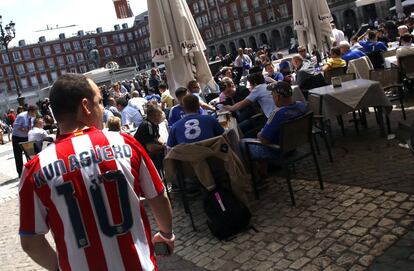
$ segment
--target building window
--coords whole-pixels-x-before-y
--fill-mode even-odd
[[[261,13],[257,13],[255,14],[256,26],[258,26],[262,24],[262,17]]]
[[[122,50],[121,46],[116,46],[116,54],[118,55],[122,55]]]
[[[212,18],[212,20],[215,22],[219,21],[218,20],[218,14],[216,10],[214,10],[211,12]]]
[[[53,81],[57,80],[58,76],[57,77],[57,73],[58,72],[55,71],[51,72],[51,77],[52,81]]]
[[[79,67],[80,74],[81,73],[86,73],[87,71],[87,70],[86,66],[83,65]]]
[[[211,31],[209,30],[207,30],[203,33],[205,33],[206,39],[211,39],[212,37]]]
[[[25,73],[25,69],[23,64],[17,64],[16,67],[17,73],[20,75]]]
[[[31,57],[31,55],[30,50],[26,49],[27,50],[23,50],[23,56],[25,60],[32,58]]]
[[[131,51],[136,51],[136,47],[135,43],[130,43],[129,46]]]
[[[23,88],[27,88],[28,86],[28,80],[25,78],[21,78],[20,81],[22,89]]]
[[[64,57],[62,56],[58,56],[57,59],[58,64],[60,67],[64,67],[65,65]]]
[[[27,71],[30,72],[34,72],[35,70],[35,66],[33,62],[27,62],[26,65]]]
[[[14,61],[18,61],[21,60],[21,56],[20,51],[16,51],[12,52],[12,53]]]
[[[95,38],[91,38],[87,41],[90,41],[88,42],[94,46],[92,47],[96,47],[96,39]]]
[[[199,9],[198,4],[196,1],[194,4],[193,2],[193,10],[195,14],[199,13]]]
[[[249,16],[247,16],[244,18],[244,22],[245,28],[250,28],[251,26],[251,20]]]
[[[203,25],[207,27],[209,24],[209,22],[207,14],[206,14],[201,17],[203,22]]]
[[[127,38],[129,41],[133,40],[133,33],[132,32],[128,32],[127,34]]]
[[[228,17],[227,9],[225,6],[221,11],[221,15],[223,19],[227,19]]]
[[[73,55],[71,54],[67,55],[66,56],[66,57],[68,64],[74,64],[75,63],[75,59]]]
[[[41,74],[40,77],[41,75],[41,80],[43,84],[48,84],[49,82],[49,80],[47,74]]]
[[[85,57],[84,59],[84,54],[82,53],[77,53],[76,56],[77,61],[80,62],[84,61]]]
[[[205,9],[205,7],[204,0],[200,0],[202,1],[199,1],[199,5],[197,6],[199,6],[199,10],[202,11],[206,10]]]
[[[34,49],[33,47],[33,52],[35,57],[40,57],[41,55],[41,51],[39,47],[35,47]]]
[[[102,36],[104,37],[101,37],[101,44],[104,45],[108,44],[108,40],[106,36]]]
[[[43,47],[44,53],[46,56],[52,55],[51,54],[51,50],[50,46],[45,46]]]
[[[283,4],[279,5],[279,10],[282,17],[287,17],[288,15],[288,9],[287,4]]]
[[[2,54],[3,63],[8,64],[9,63],[9,59],[7,54]]]
[[[105,48],[104,49],[104,53],[105,57],[109,57],[113,54],[111,54],[111,49],[107,47]]]
[[[75,67],[71,67],[73,68],[70,68],[70,72],[73,73],[77,73],[77,71]]]
[[[117,43],[119,40],[118,35],[114,34],[116,35],[112,35],[112,38],[115,43]]]
[[[6,66],[6,73],[8,76],[12,75],[12,70],[10,66]]]
[[[202,28],[203,25],[201,17],[196,17],[196,23],[198,28]]]
[[[234,26],[236,31],[237,32],[241,31],[241,25],[239,20],[235,20],[234,22]]]
[[[71,46],[70,43],[64,43],[63,45],[65,53],[66,52],[67,52],[71,50]]]
[[[258,8],[259,6],[259,0],[252,0],[252,4],[254,8]]]
[[[243,12],[247,12],[248,10],[248,8],[246,0],[241,0],[240,4],[241,2],[241,8]]]
[[[80,42],[78,41],[74,41],[73,44],[74,49],[76,50],[80,50],[81,48]]]
[[[31,81],[31,85],[34,86],[38,86],[39,85],[38,81],[37,76],[32,76],[30,77]]]
[[[0,78],[3,78],[3,71],[4,70],[0,69]]]
[[[231,32],[231,28],[229,23],[225,23],[227,24],[224,24],[225,34],[230,34]]]
[[[131,65],[132,63],[132,58],[129,56],[128,55],[125,59],[127,65]]]
[[[125,42],[125,37],[124,33],[120,33],[119,36],[119,41],[121,42]]]
[[[37,62],[36,60],[36,65],[38,70],[43,71],[45,68],[43,60],[38,60]]]
[[[221,27],[219,26],[218,25],[215,29],[216,35],[217,37],[221,37],[222,35]]]
[[[267,16],[268,20],[273,20],[275,17],[274,11],[272,7],[271,9],[267,10]]]
[[[122,50],[124,54],[127,54],[128,52],[128,48],[127,44],[123,44],[125,45],[122,45]]]
[[[47,64],[49,68],[54,68],[55,67],[55,63],[53,58],[48,58],[47,60]]]
[[[210,7],[213,7],[215,4],[215,0],[208,0],[208,3]]]
[[[238,12],[237,5],[236,3],[232,3],[231,6],[232,13],[234,17],[237,17],[238,16]]]
[[[56,44],[52,46],[54,47],[53,48],[56,54],[58,54],[62,52],[60,44]]]

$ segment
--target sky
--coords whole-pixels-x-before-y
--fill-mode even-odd
[[[12,20],[15,24],[16,31],[16,35],[15,39],[11,41],[10,46],[17,46],[19,40],[25,39],[26,44],[33,43],[37,43],[39,36],[45,36],[47,40],[57,39],[60,33],[65,33],[66,37],[73,36],[78,30],[91,31],[95,31],[97,27],[102,27],[104,31],[108,31],[113,30],[113,26],[117,24],[121,25],[126,22],[132,27],[134,19],[130,18],[121,20],[117,19],[112,0],[0,0],[0,14],[3,19],[3,27]],[[134,14],[137,15],[147,10],[147,0],[129,0],[131,8]],[[34,32],[37,30],[42,30],[47,28],[47,24],[50,27],[73,25],[78,25],[74,27],[54,30],[41,32]]]

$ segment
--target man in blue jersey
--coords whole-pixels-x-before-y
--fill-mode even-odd
[[[362,47],[363,47],[363,51],[366,53],[374,52],[375,51],[379,51],[383,52],[388,50],[387,46],[382,42],[381,41],[377,41],[377,36],[375,31],[369,31],[368,34],[368,40],[359,42]]]
[[[175,123],[172,127],[170,131],[168,139],[167,146],[171,148],[179,144],[184,143],[192,143],[218,136],[224,133],[224,129],[223,129],[215,118],[208,115],[199,115],[199,101],[197,97],[193,95],[186,95],[183,99],[183,104],[186,115],[185,117]]]
[[[182,119],[185,115],[183,104],[183,101],[182,101],[184,97],[187,93],[187,89],[183,87],[180,87],[176,90],[175,95],[177,99],[178,103],[178,104],[172,107],[169,114],[168,121],[168,125],[171,126],[175,124],[178,120]],[[206,112],[200,108],[199,109],[199,114],[206,114]]]
[[[351,60],[360,58],[366,56],[363,52],[357,49],[350,49],[350,45],[349,42],[345,41],[341,41],[339,45],[341,53],[341,58],[347,62],[347,63]]]

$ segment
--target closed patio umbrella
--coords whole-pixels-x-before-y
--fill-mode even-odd
[[[203,52],[206,48],[185,0],[147,0],[148,6],[151,50],[152,58],[153,62],[165,62],[168,83],[173,95],[175,89],[179,87],[186,86],[189,81],[196,78],[203,88],[207,86],[212,92],[218,92],[218,87],[214,80]]]

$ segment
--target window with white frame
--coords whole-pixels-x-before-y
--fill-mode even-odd
[[[80,50],[81,49],[81,45],[80,41],[74,41],[73,44],[74,49],[76,50]]]
[[[127,32],[127,38],[129,41],[133,40],[133,33],[131,32]]]
[[[271,9],[268,9],[267,12],[267,17],[269,20],[273,20],[275,17],[274,11],[272,7]]]
[[[244,12],[247,12],[248,10],[248,6],[246,0],[241,0],[240,2],[241,6],[241,10]]]
[[[20,80],[20,84],[22,88],[27,88],[28,86],[28,82],[27,78],[21,78]]]
[[[231,32],[231,28],[229,23],[226,23],[224,24],[225,34],[230,34]]]
[[[122,55],[122,47],[120,46],[116,46],[115,50],[116,48],[116,54],[118,55]]]
[[[47,56],[51,55],[51,47],[49,46],[44,46],[43,49],[45,55]]]
[[[196,21],[195,19],[198,28],[202,28],[203,25],[201,17],[196,17]]]
[[[87,70],[86,66],[83,65],[79,67],[80,74],[81,73],[86,73],[87,71]]]
[[[45,68],[44,61],[42,60],[38,60],[37,62],[36,60],[36,65],[38,70],[41,71],[45,70]]]
[[[0,67],[0,78],[3,78],[3,71]]]
[[[209,22],[207,14],[206,14],[201,17],[203,22],[204,27],[205,26],[208,26],[209,24]]]
[[[75,63],[75,59],[73,55],[71,54],[67,55],[66,56],[66,57],[68,64],[74,64]]]
[[[47,60],[47,64],[49,68],[54,68],[55,66],[55,62],[53,58],[48,58]]]
[[[41,75],[41,80],[42,84],[48,84],[49,82],[49,80],[47,74],[41,74],[40,77]]]
[[[250,28],[251,26],[251,21],[250,16],[246,16],[244,19],[244,24],[246,28]]]
[[[128,48],[127,44],[123,44],[122,47],[122,52],[125,54],[129,53],[128,52]]]
[[[227,19],[228,17],[227,9],[228,8],[224,7],[223,8],[221,11],[221,15],[223,19]]]
[[[11,66],[6,66],[6,73],[8,76],[12,75],[12,71]]]
[[[208,3],[210,7],[213,7],[215,4],[215,0],[208,0]]]
[[[106,36],[102,36],[101,39],[101,44],[104,45],[108,44],[108,40]]]
[[[76,67],[71,67],[70,70],[71,73],[77,73],[77,71]]]
[[[105,57],[109,57],[113,54],[111,54],[111,49],[109,47],[105,47],[107,48],[104,48],[104,53]]]
[[[9,62],[9,58],[7,54],[2,54],[3,63],[8,64]]]
[[[237,17],[238,15],[238,10],[237,5],[236,3],[232,3],[231,5],[231,9],[233,16]]]
[[[254,8],[258,8],[259,6],[259,0],[252,0],[252,4]]]
[[[20,51],[14,51],[12,52],[13,58],[14,61],[18,61],[21,60],[21,55]]]
[[[38,81],[37,76],[32,76],[30,77],[31,81],[31,85],[34,86],[38,86],[39,85]]]
[[[32,58],[31,57],[31,55],[30,50],[26,49],[24,50],[23,51],[23,56],[25,60]]]
[[[119,40],[118,35],[114,34],[116,35],[112,35],[112,38],[115,43],[117,43]]]
[[[64,57],[62,56],[58,56],[57,59],[58,64],[60,67],[64,67],[65,65]]]
[[[76,53],[76,58],[78,62],[80,62],[84,61],[85,57],[84,59],[84,54],[82,53]]]
[[[58,54],[62,52],[60,44],[56,44],[52,46],[54,47],[53,48],[56,54]]]
[[[16,67],[17,73],[20,75],[25,73],[25,69],[23,64],[17,64]]]
[[[64,50],[66,52],[71,50],[71,46],[69,42],[63,44]]]
[[[130,43],[129,46],[131,51],[136,51],[136,47],[135,43]]]
[[[260,13],[256,13],[255,16],[256,26],[258,26],[262,25],[262,14]]]
[[[236,32],[239,32],[241,29],[240,19],[239,21],[238,19],[234,21],[234,25]]]
[[[57,77],[57,73],[58,72],[55,71],[51,72],[51,77],[52,81],[53,81],[57,80],[58,76]]]
[[[35,66],[33,62],[27,62],[26,65],[27,71],[30,72],[34,72],[35,70]]]
[[[203,0],[202,0],[200,1],[199,2],[199,6],[198,4],[199,8],[200,11],[204,11],[205,9],[205,5]]]
[[[283,4],[279,5],[279,11],[282,17],[287,17],[288,15],[288,9],[287,4]]]
[[[120,42],[124,42],[125,41],[125,37],[124,33],[120,33],[119,36],[119,40]]]
[[[212,20],[215,22],[219,21],[218,20],[218,14],[216,10],[214,10],[211,12]]]
[[[194,4],[193,2],[193,10],[195,14],[198,13],[199,13],[199,9],[198,4],[196,1]]]
[[[33,52],[35,57],[40,57],[41,55],[41,49],[39,47],[35,47],[34,49],[33,47]]]

